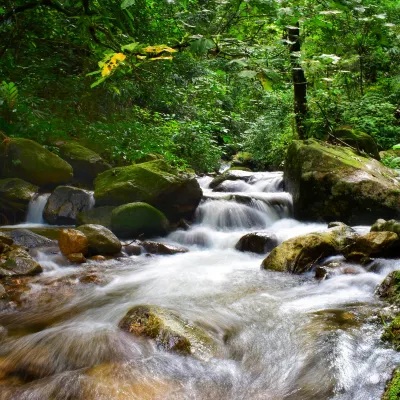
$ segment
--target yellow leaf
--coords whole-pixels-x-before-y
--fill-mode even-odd
[[[167,60],[171,60],[174,58],[171,56],[160,56],[158,57],[150,58],[150,60],[164,60],[162,59],[166,60],[169,59]]]
[[[137,58],[140,59],[145,59],[148,57],[145,56],[137,55]]]
[[[111,70],[108,65],[104,65],[104,66],[101,72],[102,77],[104,77],[110,74]]]
[[[125,55],[122,53],[118,53],[114,54],[113,58],[117,59],[115,60],[124,61],[126,59],[126,55]]]
[[[142,50],[148,53],[156,53],[167,52],[171,53],[176,52],[176,50],[168,46],[164,45],[159,45],[155,46],[148,46]]]

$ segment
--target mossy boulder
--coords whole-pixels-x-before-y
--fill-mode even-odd
[[[32,184],[18,178],[10,178],[8,179],[0,179],[0,224],[9,224],[21,222],[25,220],[26,214],[28,209],[29,203],[38,190],[38,186]]]
[[[357,236],[356,232],[349,227],[345,226],[332,228],[327,231],[307,234],[303,235],[287,240],[272,250],[262,263],[262,268],[265,269],[283,272],[288,272],[297,274],[307,272],[322,259],[329,256],[341,253],[345,247],[353,243]]]
[[[246,182],[249,181],[253,174],[251,171],[242,170],[234,169],[229,169],[222,174],[217,176],[213,179],[209,185],[210,189],[216,189],[219,185],[225,181],[229,181],[242,180]]]
[[[2,154],[2,161],[0,164],[0,177],[7,178],[19,178],[31,183],[39,186],[64,184],[70,181],[73,175],[73,170],[70,164],[34,141],[26,139],[11,139],[0,144],[0,154]]]
[[[382,335],[382,340],[389,342],[397,349],[395,350],[400,350],[400,315],[399,313],[390,323],[390,324],[385,326],[384,332]]]
[[[14,245],[12,245],[5,251],[0,255],[0,278],[4,277],[13,276],[35,275],[43,271],[41,266],[30,256],[26,250],[21,247]]]
[[[111,230],[111,218],[112,212],[117,206],[103,206],[101,207],[97,207],[87,210],[81,212],[77,215],[76,220],[77,225],[81,225],[92,224],[101,225]]]
[[[89,255],[112,255],[120,252],[122,247],[121,243],[115,235],[108,229],[103,226],[99,225],[91,224],[79,226],[77,229],[85,235],[88,239],[88,243]]]
[[[177,221],[181,218],[191,218],[200,201],[202,196],[202,192],[198,183],[193,175],[182,174],[162,160],[158,160],[130,166],[115,168],[104,172],[97,177],[95,181],[95,197],[97,206],[112,205],[120,205],[135,202],[145,202],[159,209],[172,221]]]
[[[374,138],[366,133],[350,128],[343,127],[332,132],[332,134],[334,137],[347,144],[359,151],[365,152],[369,156],[377,160],[380,160],[379,150],[376,142]]]
[[[89,210],[92,205],[92,197],[90,193],[82,189],[69,186],[58,186],[48,199],[43,212],[43,217],[49,224],[58,225],[71,225],[75,224],[78,213]]]
[[[250,170],[256,167],[256,163],[254,159],[252,154],[248,152],[239,152],[233,156],[232,159],[232,164],[231,162],[232,167],[242,167],[247,168]]]
[[[160,307],[145,305],[139,305],[130,309],[120,322],[119,327],[123,330],[134,335],[146,337],[154,340],[158,348],[166,351],[170,351],[185,355],[192,355],[200,359],[209,359],[212,355],[214,348],[211,338],[199,328],[166,309]]]
[[[382,283],[378,286],[376,293],[380,298],[389,302],[399,307],[400,307],[400,271],[394,271],[389,273]]]
[[[295,141],[289,146],[285,164],[285,170],[284,177],[286,190],[293,195],[294,217],[301,220],[320,220],[329,222],[339,220],[349,224],[371,224],[378,218],[384,218],[388,219],[400,217],[400,183],[396,178],[395,172],[374,159],[362,156],[353,152],[351,149],[332,145],[312,139],[303,141]]]
[[[116,208],[112,211],[111,220],[111,227],[113,232],[120,237],[136,237],[140,235],[147,237],[162,235],[166,233],[168,228],[168,220],[162,212],[146,203],[139,202],[122,205]]]
[[[393,232],[397,234],[400,238],[400,221],[394,220],[385,221],[384,219],[378,219],[372,226],[370,230],[372,232],[383,232],[381,231]]]
[[[396,400],[400,399],[400,370],[399,368],[395,370],[394,371],[392,377],[387,384],[385,391],[381,398],[381,400]]]
[[[111,165],[106,162],[102,157],[93,151],[75,142],[68,142],[60,147],[60,156],[72,166],[74,181],[91,186],[97,175],[111,168]]]

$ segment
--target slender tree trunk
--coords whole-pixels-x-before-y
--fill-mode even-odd
[[[307,115],[307,82],[303,68],[301,66],[298,55],[301,49],[299,22],[296,26],[288,27],[288,39],[291,43],[289,48],[290,54],[290,58],[292,69],[292,77],[294,88],[294,108],[296,124],[296,130],[300,139],[305,139],[307,135],[306,134],[305,123]]]

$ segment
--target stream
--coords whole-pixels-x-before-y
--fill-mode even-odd
[[[244,179],[224,182],[216,193],[209,188],[211,177],[198,178],[205,197],[197,211],[195,222],[188,231],[179,230],[158,241],[190,248],[188,253],[164,256],[135,256],[100,262],[90,261],[80,266],[70,265],[61,255],[38,249],[35,256],[45,273],[28,280],[18,305],[9,304],[0,313],[0,400],[184,399],[235,400],[259,399],[270,400],[379,400],[395,366],[400,364],[400,354],[380,341],[382,327],[378,313],[384,305],[374,294],[376,288],[390,271],[400,268],[400,260],[378,260],[367,270],[358,265],[359,274],[335,275],[330,279],[319,281],[310,273],[300,276],[261,270],[259,265],[265,256],[237,251],[234,247],[240,237],[249,232],[274,232],[280,242],[301,234],[327,229],[326,224],[302,223],[291,218],[292,206],[290,195],[282,191],[283,181],[281,172],[243,174]],[[158,350],[151,341],[129,335],[118,328],[117,324],[131,307],[140,304],[158,305],[169,309],[205,330],[218,346],[217,356],[205,361]],[[42,222],[38,210],[31,208],[30,219],[36,223]],[[12,376],[3,377],[2,372],[12,367],[17,368]],[[355,227],[361,233],[370,227]]]

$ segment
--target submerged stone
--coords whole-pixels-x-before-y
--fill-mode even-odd
[[[242,236],[235,246],[236,249],[243,252],[247,251],[256,253],[261,254],[265,254],[269,252],[275,248],[278,244],[278,240],[276,235],[272,233],[260,232],[254,232]]]

